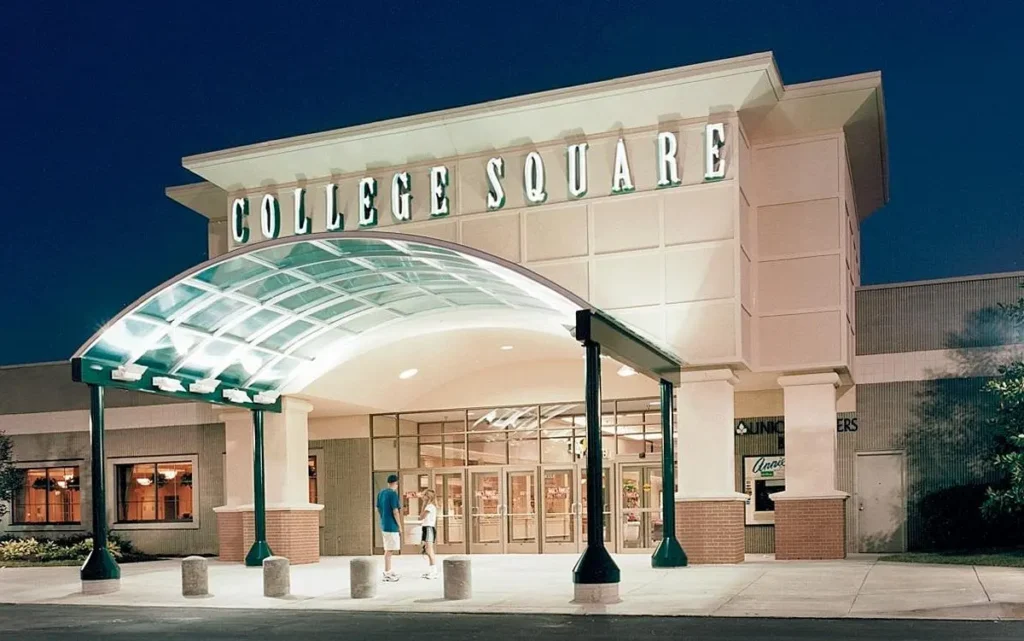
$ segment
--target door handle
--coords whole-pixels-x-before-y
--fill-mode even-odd
[[[858,511],[863,511],[864,509],[864,505],[862,504],[861,503],[858,507]]]

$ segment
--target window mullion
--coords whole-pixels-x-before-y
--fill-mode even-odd
[[[159,477],[158,464],[154,462],[153,467],[154,505],[154,521],[159,521]]]

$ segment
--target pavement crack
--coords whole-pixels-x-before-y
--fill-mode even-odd
[[[975,564],[972,568],[976,578],[986,597],[986,600],[991,603],[992,600],[983,582],[980,578],[977,567]]]
[[[862,579],[848,610],[846,616],[850,616],[860,596],[868,577],[878,564],[879,560],[876,558],[869,566]]]
[[[768,570],[764,569],[759,574],[746,584],[743,588],[738,591],[718,607],[713,610],[712,614],[716,613],[730,604],[734,600],[740,596],[755,583],[767,574]]]

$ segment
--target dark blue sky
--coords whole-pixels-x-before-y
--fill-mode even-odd
[[[755,52],[774,50],[785,83],[794,83],[873,70],[883,71],[890,155],[891,203],[863,224],[864,284],[1024,269],[1024,157],[1017,113],[1022,96],[1020,39],[1024,2],[821,2],[667,2],[577,1],[455,2],[271,3],[254,0],[243,3],[211,2],[100,8],[98,3],[8,2],[0,22],[0,98],[4,235],[0,255],[0,364],[65,359],[100,325],[148,289],[206,257],[205,220],[164,197],[164,187],[197,180],[179,165],[182,156],[238,145]]]

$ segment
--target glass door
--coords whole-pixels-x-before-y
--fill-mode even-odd
[[[470,470],[470,489],[471,493],[470,514],[470,553],[502,553],[504,549],[503,516],[504,512],[503,473],[498,469],[482,469],[476,468]]]
[[[434,470],[434,483],[438,508],[436,551],[445,554],[457,554],[466,552],[466,530],[464,514],[464,500],[465,476],[463,471],[450,471]]]
[[[620,472],[621,499],[619,524],[621,535],[619,550],[623,552],[647,552],[653,550],[662,538],[662,503],[663,497],[661,464],[647,465],[630,464],[622,466]]]
[[[580,551],[579,487],[577,467],[542,469],[543,552],[548,553],[572,553]]]
[[[429,470],[411,470],[400,473],[398,492],[401,498],[402,508],[401,538],[403,554],[418,554],[421,550],[421,524],[420,515],[423,505],[420,495],[423,490],[431,487],[431,474]]]
[[[606,546],[609,550],[613,549],[612,528],[612,515],[609,489],[612,485],[611,468],[604,466],[602,476],[603,537]],[[581,550],[586,547],[587,537],[587,475],[585,466],[581,464],[579,468],[580,480],[580,498],[579,502],[580,526],[579,534]]]
[[[506,500],[503,507],[506,515],[505,531],[507,536],[505,551],[511,553],[538,553],[537,490],[537,473],[535,468],[520,470],[506,470],[505,482]]]

